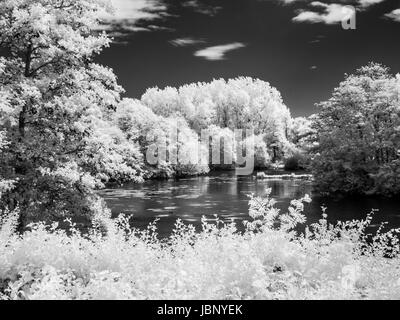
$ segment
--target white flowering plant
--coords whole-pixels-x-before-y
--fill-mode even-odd
[[[156,221],[145,230],[139,230],[131,227],[128,217],[122,216],[114,220],[101,221],[86,233],[81,233],[72,222],[67,231],[57,225],[33,224],[22,236],[14,233],[18,212],[7,213],[1,221],[0,242],[0,291],[2,299],[378,299],[400,299],[400,282],[398,229],[385,232],[379,229],[376,235],[368,235],[366,230],[372,220],[372,214],[362,221],[341,222],[334,226],[328,223],[325,211],[320,221],[299,232],[295,227],[305,222],[304,203],[310,201],[309,196],[293,201],[287,213],[280,213],[268,192],[265,198],[251,197],[250,202],[250,214],[252,221],[247,223],[245,232],[239,232],[236,223],[225,223],[217,219],[211,222],[203,218],[201,231],[178,220],[170,238],[162,240],[158,238]]]

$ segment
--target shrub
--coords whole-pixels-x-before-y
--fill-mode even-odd
[[[266,198],[250,198],[250,212],[252,220],[246,224],[246,232],[238,232],[235,224],[210,223],[203,219],[202,232],[196,232],[193,226],[187,226],[178,220],[171,236],[164,240],[158,240],[156,225],[152,223],[144,232],[131,228],[127,218],[121,217],[115,220],[107,220],[107,234],[102,233],[96,225],[85,235],[80,234],[72,224],[68,233],[55,225],[35,224],[21,237],[12,232],[15,225],[15,220],[3,219],[0,234],[0,293],[3,299],[377,299],[400,299],[399,243],[396,229],[385,233],[379,231],[372,239],[365,236],[365,230],[371,222],[371,214],[365,220],[339,223],[335,226],[328,224],[325,212],[318,224],[311,225],[303,234],[298,234],[296,227],[305,222],[304,203],[310,200],[307,196],[300,200],[294,200],[286,213],[281,213],[275,206],[275,201],[267,196]]]

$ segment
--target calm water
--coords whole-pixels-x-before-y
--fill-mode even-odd
[[[185,223],[200,227],[201,216],[205,216],[212,220],[216,213],[222,220],[229,221],[234,220],[242,226],[242,220],[249,220],[248,211],[248,195],[252,193],[261,196],[265,194],[266,188],[272,188],[272,196],[278,201],[277,207],[285,210],[292,199],[299,198],[308,193],[313,197],[313,203],[305,205],[305,213],[307,217],[307,223],[317,222],[321,216],[321,206],[327,206],[328,219],[332,222],[340,220],[362,219],[373,209],[379,209],[373,221],[373,226],[377,227],[382,221],[388,221],[390,227],[400,227],[400,199],[359,198],[345,199],[332,199],[322,198],[312,194],[311,182],[296,180],[258,180],[250,176],[238,177],[229,172],[213,174],[207,177],[197,177],[178,180],[160,181],[148,181],[142,184],[129,185],[119,188],[102,190],[101,194],[111,208],[114,215],[124,213],[132,216],[132,226],[144,228],[158,217],[158,231],[162,237],[169,235],[177,218],[181,218]]]

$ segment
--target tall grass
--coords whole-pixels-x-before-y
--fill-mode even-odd
[[[126,217],[106,221],[107,232],[101,227],[95,225],[88,234],[81,234],[72,223],[69,230],[63,230],[54,225],[35,224],[22,236],[17,235],[14,230],[17,213],[7,213],[1,221],[0,242],[0,293],[2,299],[376,299],[400,299],[399,243],[396,229],[385,233],[380,230],[375,236],[368,236],[365,231],[373,217],[369,214],[364,221],[353,221],[329,225],[324,214],[318,223],[311,226],[301,235],[295,231],[296,226],[305,222],[304,203],[310,201],[308,197],[292,201],[288,211],[284,213],[275,208],[275,201],[268,196],[264,198],[251,198],[249,213],[253,220],[248,222],[244,233],[238,232],[235,224],[209,223],[203,218],[201,232],[196,232],[193,226],[184,225],[179,219],[170,238],[164,241],[158,240],[156,224],[151,224],[144,232],[131,228]]]

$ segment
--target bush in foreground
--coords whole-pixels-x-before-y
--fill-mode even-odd
[[[287,213],[281,213],[274,207],[275,200],[267,198],[251,198],[249,214],[254,221],[246,223],[246,232],[238,233],[235,224],[209,223],[203,219],[203,229],[200,233],[178,221],[171,237],[163,241],[157,240],[156,227],[153,223],[144,231],[131,229],[126,217],[107,222],[107,236],[96,226],[84,236],[72,226],[68,233],[56,226],[32,225],[30,230],[20,237],[13,232],[16,217],[9,214],[1,221],[0,242],[0,294],[3,299],[376,299],[400,299],[399,243],[396,230],[369,237],[364,233],[371,220],[371,214],[364,220],[328,225],[325,213],[320,222],[307,228],[304,234],[299,235],[294,229],[297,225],[306,222],[303,213],[304,203],[310,199],[293,200]]]

